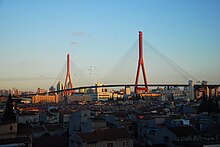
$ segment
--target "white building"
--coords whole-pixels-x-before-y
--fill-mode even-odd
[[[108,99],[112,98],[112,93],[108,92],[106,91],[108,90],[103,90],[103,88],[101,87],[96,87],[95,92],[94,94],[91,94],[92,98],[93,101],[97,101],[95,100],[102,101],[108,101]],[[103,84],[101,82],[97,82],[96,86],[102,86]]]

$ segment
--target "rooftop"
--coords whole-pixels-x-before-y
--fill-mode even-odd
[[[91,142],[104,141],[102,140],[106,141],[122,139],[132,139],[132,136],[128,133],[126,129],[120,128],[113,128],[111,129],[103,129],[97,130],[93,132],[85,133],[80,133],[78,134],[79,136],[83,141],[84,142],[90,143]]]
[[[186,126],[188,127],[184,126],[180,126],[182,127],[178,127],[170,128],[170,130],[175,134],[176,134],[177,137],[184,137],[194,135],[200,135],[200,132],[189,126],[190,127]]]

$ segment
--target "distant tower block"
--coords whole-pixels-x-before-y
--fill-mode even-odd
[[[139,58],[137,71],[135,85],[135,92],[136,94],[140,92],[140,91],[143,92],[148,92],[148,88],[147,84],[146,73],[144,66],[143,52],[142,45],[142,33],[143,32],[139,31]],[[138,87],[138,83],[140,72],[140,66],[142,69],[143,77],[144,81],[144,85],[145,83],[144,87]]]
[[[67,54],[67,70],[65,82],[64,87],[64,93],[65,97],[67,95],[69,95],[73,93],[73,91],[69,90],[71,91],[66,91],[66,89],[70,89],[73,88],[72,80],[70,74],[70,54]]]

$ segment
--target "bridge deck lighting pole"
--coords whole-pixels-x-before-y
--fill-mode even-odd
[[[135,92],[136,94],[140,91],[148,92],[147,78],[145,69],[144,64],[143,54],[143,50],[142,46],[143,48],[142,39],[142,33],[143,32],[139,31],[139,58],[137,71],[135,85]],[[140,72],[140,66],[142,69],[143,77],[144,81],[144,85],[145,83],[144,87],[138,87],[138,83]]]

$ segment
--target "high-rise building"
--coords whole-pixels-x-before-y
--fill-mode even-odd
[[[103,88],[101,87],[96,87],[96,93],[101,93]],[[96,86],[102,86],[102,83],[101,82],[97,82]]]
[[[191,80],[189,80],[188,85],[189,86],[185,88],[186,98],[190,100],[194,100],[195,96],[194,89],[194,82]]]
[[[63,90],[63,84],[59,81],[57,85],[57,91],[59,91]]]
[[[102,87],[96,87],[95,92],[95,94],[93,96],[93,100],[104,101],[106,101],[112,97],[112,93],[108,92],[107,93],[107,89],[103,89]],[[97,82],[96,86],[102,86],[103,84],[101,82]]]
[[[208,81],[203,80],[202,83],[202,85],[204,89],[204,97],[209,97],[209,89],[207,85],[208,85]]]
[[[130,86],[125,86],[125,95],[130,95],[131,94],[131,90]]]
[[[79,93],[85,93],[86,89],[79,89]]]
[[[51,92],[55,91],[54,85],[53,87],[52,85],[49,89],[49,92]]]

